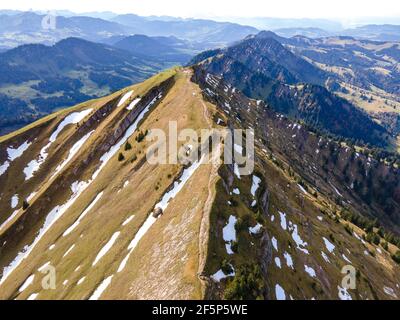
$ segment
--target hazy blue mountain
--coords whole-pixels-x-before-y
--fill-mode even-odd
[[[45,15],[32,12],[26,12],[15,15],[0,15],[0,46],[11,48],[23,44],[35,43],[52,44],[63,39],[70,37],[78,37],[93,41],[97,41],[109,36],[121,34],[129,34],[129,28],[122,26],[117,23],[97,18],[78,16],[67,17],[61,16],[56,17],[55,29],[44,29],[42,26],[42,21]]]
[[[280,36],[289,38],[294,36],[299,35],[311,38],[314,38],[327,37],[332,35],[332,33],[320,28],[315,28],[309,27],[311,28],[287,28],[275,29],[274,32]]]
[[[382,24],[384,25],[367,25],[351,29],[344,30],[342,33],[344,35],[360,38],[372,40],[383,41],[400,41],[400,25]]]
[[[189,50],[193,49],[202,50],[223,46],[258,32],[255,28],[227,22],[216,22],[211,20],[191,19],[184,19],[168,17],[143,17],[132,14],[120,15],[116,16],[109,12],[97,13],[87,13],[91,16],[74,15],[67,12],[64,17],[58,12],[55,29],[45,30],[42,26],[42,21],[46,14],[34,12],[22,12],[11,15],[7,14],[0,15],[0,47],[11,48],[23,44],[34,43],[51,44],[69,37],[78,37],[97,42],[106,42],[114,37],[119,37],[119,41],[124,36],[139,34],[150,36],[161,36],[174,37],[190,41],[192,43],[187,46]]]
[[[143,57],[144,58],[149,57],[163,61],[174,62],[181,64],[186,64],[191,59],[192,55],[184,52],[185,46],[185,42],[176,38],[164,37],[150,37],[143,35],[132,35],[124,38],[114,43],[115,47],[128,51],[139,57]]]
[[[132,14],[127,14],[125,15],[120,15],[111,20],[127,26],[132,27],[135,33],[153,36],[173,36],[184,39],[200,42],[206,42],[212,44],[226,44],[243,38],[250,34],[257,33],[257,29],[253,27],[245,26],[233,23],[225,22],[218,22],[210,20],[194,19],[160,20],[153,20]]]
[[[343,29],[341,23],[336,21],[324,19],[313,19],[305,18],[301,19],[283,18],[261,17],[253,17],[249,18],[231,18],[238,23],[253,26],[259,29],[268,30],[274,30],[284,28],[319,28],[330,31],[339,31]]]

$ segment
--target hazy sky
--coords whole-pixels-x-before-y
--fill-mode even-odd
[[[273,0],[173,0],[11,0],[0,0],[0,9],[39,10],[58,10],[65,9],[77,12],[100,11],[112,11],[118,13],[135,13],[141,15],[166,15],[184,17],[262,17],[313,18],[327,18],[343,20],[365,17],[387,17],[400,16],[400,0]]]

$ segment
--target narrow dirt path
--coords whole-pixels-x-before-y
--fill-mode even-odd
[[[200,225],[199,240],[199,253],[198,276],[202,286],[202,296],[205,297],[206,286],[207,284],[204,274],[207,258],[210,227],[210,215],[212,207],[216,194],[215,185],[218,179],[219,179],[218,170],[221,164],[220,157],[223,149],[221,141],[219,142],[215,150],[212,151],[209,163],[211,167],[210,170],[208,185],[208,195],[202,211],[202,217]],[[203,100],[200,101],[203,107],[203,116],[208,125],[209,129],[213,129],[213,123],[207,106]],[[190,83],[190,78],[187,79]]]

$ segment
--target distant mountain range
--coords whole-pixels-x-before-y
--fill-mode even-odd
[[[66,16],[57,16],[55,30],[43,30],[42,25],[43,13],[34,12],[0,11],[0,69],[0,98],[3,104],[1,126],[4,133],[59,108],[69,106],[84,100],[101,96],[141,80],[167,67],[186,64],[195,55],[201,53],[196,59],[203,59],[208,53],[205,49],[213,49],[212,56],[229,46],[217,64],[216,59],[212,65],[212,71],[221,69],[226,78],[231,78],[225,67],[232,61],[233,76],[237,77],[238,72],[248,73],[253,82],[246,89],[242,83],[233,82],[248,94],[263,98],[277,80],[286,85],[294,85],[301,82],[324,87],[357,105],[367,105],[367,110],[380,123],[397,132],[397,121],[392,114],[397,104],[396,94],[400,93],[399,72],[395,64],[399,61],[400,51],[398,44],[393,41],[400,38],[399,25],[368,25],[353,29],[341,30],[337,24],[323,20],[293,20],[267,19],[272,27],[281,27],[283,21],[287,27],[278,29],[276,33],[265,31],[259,33],[256,28],[232,23],[198,19],[185,19],[170,17],[143,17],[133,14],[117,15],[109,12],[89,13],[86,17],[67,12],[60,12]],[[377,101],[385,106],[385,116],[376,115]],[[393,42],[372,43],[377,39],[389,39]],[[254,60],[244,49],[250,50],[260,61]],[[260,75],[270,80],[260,82]],[[277,41],[264,40],[260,38],[270,38]],[[350,90],[347,85],[357,86]],[[377,143],[374,137],[368,140]]]
[[[400,26],[391,24],[375,25],[371,24],[345,30],[339,22],[321,19],[295,19],[261,18],[235,19],[240,23],[223,22],[201,19],[187,19],[165,16],[151,16],[145,17],[132,14],[119,15],[111,12],[90,12],[78,15],[68,11],[58,11],[56,30],[43,30],[41,22],[46,13],[30,11],[26,12],[7,10],[0,10],[0,49],[15,47],[22,44],[34,43],[53,44],[68,37],[78,37],[97,42],[102,42],[111,37],[126,36],[137,34],[141,34],[149,36],[171,36],[192,42],[200,51],[228,45],[260,30],[271,30],[284,37],[291,37],[297,35],[301,35],[313,38],[332,36],[351,36],[357,38],[384,41],[400,41]]]
[[[46,30],[42,28],[42,21],[46,14],[31,12],[14,13],[0,15],[0,48],[10,48],[22,44],[33,43],[52,44],[68,37],[78,37],[93,41],[98,41],[115,36],[126,36],[136,34],[144,34],[150,36],[173,36],[201,44],[201,50],[214,47],[222,46],[241,39],[250,34],[258,32],[257,28],[226,22],[217,22],[209,20],[191,19],[164,19],[156,20],[131,14],[108,17],[112,20],[107,20],[96,17],[82,16],[57,16],[55,29]]]
[[[298,27],[284,28],[274,29],[273,31],[279,35],[285,37],[292,37],[298,35],[300,35],[312,38],[316,38],[338,36],[348,36],[360,39],[379,41],[400,41],[400,25],[383,24],[385,25],[366,25],[354,28],[341,30],[337,31],[329,31],[325,29],[321,28],[313,27]]]
[[[174,37],[150,37],[143,35],[133,35],[121,39],[113,44],[116,47],[130,52],[139,57],[149,57],[155,59],[159,59],[162,61],[175,61],[180,64],[185,64],[190,60],[193,54],[189,54],[188,52],[195,52],[191,50],[188,41],[184,41]]]

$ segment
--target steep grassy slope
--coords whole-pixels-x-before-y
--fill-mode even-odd
[[[388,230],[399,233],[399,182],[397,169],[359,154],[356,162],[345,156],[356,152],[311,132],[267,107],[263,102],[249,99],[238,90],[214,76],[188,68],[170,70],[104,98],[90,101],[41,120],[0,140],[0,299],[266,299],[289,298],[300,299],[395,299],[399,297],[400,267],[390,258],[399,248],[380,237],[377,243],[369,238]],[[192,128],[198,131],[208,128],[253,128],[255,137],[255,170],[249,175],[239,175],[237,166],[220,163],[227,141],[217,139],[210,163],[150,164],[145,157],[146,149],[156,141],[144,139],[158,128],[168,132],[169,121],[177,121],[178,130]],[[349,264],[357,269],[357,289],[347,291],[341,288],[342,267]],[[349,221],[348,212],[376,221],[372,228],[360,228]],[[193,139],[177,143],[187,152],[202,149],[210,143]],[[45,289],[42,284],[52,265],[55,269],[55,290]],[[163,214],[157,218],[152,215],[153,208],[163,204]],[[384,191],[378,182],[383,179],[388,183]],[[174,197],[167,203],[164,196],[172,193]],[[368,202],[363,196],[364,189],[370,193]],[[368,172],[367,176],[357,167],[363,165]],[[169,156],[175,155],[168,149],[164,152]],[[378,223],[385,229],[377,230]],[[369,175],[373,183],[367,184]]]
[[[115,274],[116,284],[111,284],[109,294],[121,298],[138,298],[140,292],[131,295],[129,287],[122,289],[136,279],[131,274],[143,269],[136,265],[135,252],[126,264],[126,270],[118,274],[117,269],[130,252],[127,248],[157,202],[175,179],[179,177],[182,169],[182,165],[152,166],[145,159],[145,141],[135,142],[138,134],[154,127],[163,128],[168,125],[168,120],[177,120],[180,127],[207,127],[205,107],[199,96],[192,95],[199,90],[189,80],[191,75],[184,73],[167,72],[126,90],[134,90],[132,96],[121,106],[117,106],[121,93],[81,106],[80,110],[92,108],[91,114],[77,125],[68,125],[62,132],[62,137],[58,138],[50,148],[48,157],[33,177],[26,181],[22,169],[37,153],[60,122],[70,111],[58,115],[44,124],[40,123],[25,131],[9,137],[2,143],[2,151],[27,139],[32,143],[18,160],[12,161],[9,168],[1,177],[2,197],[2,223],[11,216],[10,198],[18,193],[17,209],[22,206],[22,200],[27,198],[31,191],[36,193],[29,201],[29,207],[18,211],[14,217],[1,227],[1,263],[2,267],[1,298],[19,297],[24,299],[34,293],[39,293],[38,298],[79,299],[89,298],[105,277]],[[198,247],[192,241],[199,233],[202,210],[201,201],[207,200],[208,170],[208,165],[199,167],[199,179],[194,176],[165,212],[165,216],[175,217],[162,222],[162,216],[154,226],[155,230],[174,223],[164,231],[182,228],[182,232],[177,235],[168,256],[185,254],[187,259],[181,262],[188,269],[183,278],[176,277],[176,286],[171,288],[171,292],[153,290],[149,292],[141,291],[142,297],[165,297],[176,298],[201,297],[201,289],[194,269],[197,265]],[[134,120],[131,115],[151,101],[155,101],[138,128],[128,139],[133,148],[125,150],[125,143],[116,149],[115,155],[107,161],[102,157],[123,139],[126,130]],[[49,261],[57,270],[57,290],[41,290],[41,275],[38,268]],[[71,145],[90,130],[95,130],[68,164],[52,178],[55,168],[66,158]],[[138,278],[139,284],[154,282],[154,287],[161,280],[162,272],[173,272],[177,276],[181,275],[156,254],[155,259],[160,259],[166,265],[157,267],[158,276],[149,273],[149,279]],[[118,238],[108,253],[93,266],[100,249],[116,234]],[[31,274],[35,275],[35,280],[29,288],[20,294],[17,290]],[[126,108],[139,95],[143,98],[130,113]],[[192,179],[196,179],[197,198],[189,191]],[[75,190],[69,191],[74,181],[82,181],[79,186],[83,192]],[[140,252],[142,247],[151,245],[152,241],[142,240],[136,250]],[[65,233],[76,221],[81,221],[72,231]],[[173,243],[167,233],[165,243],[168,247]],[[87,207],[91,209],[84,218],[79,218]],[[5,266],[14,266],[15,270],[8,274]],[[39,133],[36,140],[31,141],[32,132]],[[177,290],[180,285],[185,285],[188,289],[184,291]],[[49,213],[53,208],[57,208],[51,220]],[[118,159],[119,150],[124,154],[124,160]],[[15,259],[19,251],[24,260]],[[192,208],[186,199],[188,195],[192,201]],[[84,277],[84,281],[77,286],[78,280]],[[24,250],[23,246],[29,246],[29,251]]]
[[[205,98],[218,106],[218,112],[215,118],[221,118],[231,128],[254,128],[256,143],[256,168],[253,176],[238,177],[234,170],[228,166],[221,168],[222,182],[218,184],[217,196],[211,214],[209,256],[205,276],[209,280],[208,297],[217,298],[321,299],[398,299],[399,266],[390,257],[399,249],[391,244],[384,250],[386,240],[381,239],[375,244],[362,240],[368,237],[365,231],[348,221],[345,213],[350,211],[366,217],[376,218],[387,228],[398,231],[400,210],[397,195],[399,188],[398,170],[386,166],[326,139],[307,132],[303,126],[290,120],[266,107],[263,103],[248,99],[218,78],[203,74],[199,68],[194,78],[205,92]],[[364,199],[357,188],[345,178],[347,174],[353,180],[358,174],[351,159],[352,152],[360,165],[365,164],[372,181],[380,180],[382,176],[394,182],[394,189],[385,189],[386,202],[395,204],[393,211],[385,211],[384,207],[380,208],[373,196]],[[341,268],[351,264],[357,271],[357,284],[355,290],[343,290]],[[231,245],[233,253],[227,251],[224,233],[233,215],[237,220],[233,227],[237,234]],[[377,194],[382,186],[373,184],[361,189]],[[252,190],[254,175],[262,179],[255,195]],[[226,277],[221,279],[221,270]]]

